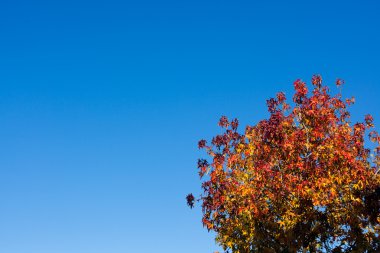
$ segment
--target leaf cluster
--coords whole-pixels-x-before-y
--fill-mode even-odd
[[[380,240],[379,236],[380,224],[380,177],[377,173],[380,169],[380,136],[374,129],[373,116],[367,115],[362,123],[351,124],[348,108],[354,102],[354,98],[343,100],[341,94],[331,95],[327,86],[323,86],[321,76],[315,75],[312,79],[313,88],[310,92],[305,83],[298,79],[294,83],[293,107],[288,103],[284,93],[280,92],[275,97],[267,101],[269,117],[252,126],[247,126],[243,134],[238,133],[238,119],[230,120],[223,116],[218,123],[224,130],[222,134],[216,135],[210,143],[201,139],[198,146],[207,152],[209,159],[202,159],[198,161],[199,174],[202,179],[203,193],[198,200],[202,203],[203,217],[202,222],[207,229],[215,231],[217,235],[216,240],[226,251],[237,253],[266,252],[380,252]],[[364,146],[367,133],[376,148],[372,151]],[[191,206],[195,199],[190,194],[187,198]],[[339,78],[336,83],[339,87],[343,82]]]

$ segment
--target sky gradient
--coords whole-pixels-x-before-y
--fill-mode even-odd
[[[217,250],[212,237],[201,225],[201,212],[199,205],[191,211],[186,205],[185,197],[189,192],[200,193],[200,183],[196,166],[197,158],[206,156],[196,148],[200,138],[208,139],[221,131],[216,125],[221,115],[239,118],[242,126],[253,124],[268,116],[264,102],[281,90],[292,97],[294,79],[300,78],[308,82],[313,74],[319,73],[335,92],[335,78],[344,78],[343,96],[356,96],[356,103],[351,109],[353,122],[363,120],[365,114],[371,113],[379,127],[380,60],[380,5],[378,1],[199,1],[83,1],[30,1],[4,0],[0,5],[0,253],[145,253],[152,252],[175,253],[209,253]]]

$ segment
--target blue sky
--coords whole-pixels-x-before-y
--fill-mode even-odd
[[[376,1],[185,1],[32,1],[2,0],[0,7],[0,252],[15,253],[59,253],[190,252],[209,253],[216,249],[213,238],[201,224],[201,211],[199,207],[191,210],[185,205],[185,197],[188,192],[200,193],[200,185],[196,165],[197,158],[205,155],[197,149],[197,141],[221,132],[216,124],[221,115],[240,118],[242,125],[254,124],[266,116],[265,100],[282,90],[291,97],[294,79],[300,78],[309,81],[313,73],[320,73],[331,86],[338,77],[347,80],[342,94],[349,97],[355,95],[357,103],[352,107],[353,121],[362,120],[366,113],[371,113],[379,126],[380,58],[380,4]]]

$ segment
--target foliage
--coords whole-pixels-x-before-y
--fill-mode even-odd
[[[292,108],[286,101],[285,94],[281,92],[267,102],[270,117],[253,126],[247,126],[243,135],[237,132],[238,120],[229,121],[224,115],[218,124],[224,129],[223,134],[216,135],[209,144],[204,140],[199,141],[199,148],[205,149],[211,160],[201,159],[197,162],[204,192],[198,200],[202,205],[204,226],[216,232],[216,240],[226,251],[239,253],[262,252],[380,252],[379,224],[380,198],[380,136],[373,129],[373,118],[368,114],[363,123],[352,124],[347,108],[354,102],[354,98],[343,100],[341,94],[331,95],[329,89],[322,85],[322,79],[318,74],[312,77],[313,90],[309,92],[305,83],[300,80],[294,82],[295,91]],[[374,150],[365,148],[365,136],[368,131]],[[195,198],[190,193],[187,197],[188,204],[192,207]],[[336,85],[341,86],[344,82],[338,78]]]

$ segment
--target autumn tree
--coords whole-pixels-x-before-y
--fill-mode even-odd
[[[281,92],[274,98],[266,100],[270,117],[252,126],[247,126],[242,134],[238,132],[238,123],[236,119],[229,121],[225,116],[220,119],[219,126],[223,128],[223,134],[216,135],[209,144],[204,140],[199,141],[199,148],[205,149],[210,158],[198,160],[199,174],[202,180],[203,193],[196,199],[191,193],[186,197],[191,208],[196,200],[201,203],[203,214],[203,225],[209,230],[216,231],[216,241],[228,252],[240,253],[263,252],[380,252],[379,224],[380,220],[380,177],[378,173],[380,169],[380,136],[373,129],[373,116],[367,115],[362,123],[351,123],[348,107],[355,102],[353,98],[343,100],[341,93],[331,95],[328,87],[322,85],[322,79],[318,74],[312,77],[313,90],[309,91],[305,83],[299,79],[294,82],[295,91],[292,102],[287,102],[285,94]],[[336,85],[341,86],[344,82],[338,78]],[[365,144],[370,144],[371,149],[366,148]]]

